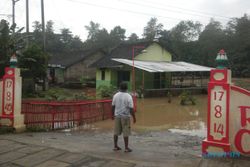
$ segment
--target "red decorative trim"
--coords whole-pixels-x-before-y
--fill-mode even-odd
[[[207,137],[209,141],[212,141],[225,143],[229,143],[229,108],[230,92],[229,90],[230,86],[229,84],[221,83],[211,83],[211,81],[208,85],[208,114],[207,118],[208,118],[207,126],[208,128],[207,133]],[[211,126],[210,128],[211,116],[211,93],[212,89],[216,86],[220,86],[225,90],[227,94],[226,99],[226,131],[225,137],[220,140],[217,140],[213,138],[214,137],[210,135]]]
[[[5,70],[5,76],[4,74],[3,79],[7,77],[14,77],[15,75],[15,68],[6,67]],[[8,71],[12,71],[12,74],[9,74]]]
[[[233,90],[239,92],[248,96],[250,96],[250,91],[247,90],[239,87],[237,86],[232,85],[231,88]]]
[[[14,117],[14,115],[3,115],[1,116],[0,117],[0,118],[4,118],[13,119]]]
[[[3,117],[5,115],[13,115],[14,113],[14,105],[15,89],[15,80],[13,76],[8,77],[7,78],[5,74],[4,77],[3,82],[2,101],[2,113]],[[12,112],[9,114],[5,114],[5,105],[4,107],[5,101],[5,96],[4,98],[5,93],[6,89],[5,91],[5,86],[6,82],[4,82],[8,79],[12,80],[13,85],[12,86]]]
[[[247,150],[247,151],[243,149],[242,144],[242,138],[243,134],[249,134],[250,136],[250,130],[246,129],[240,129],[235,136],[235,140],[234,142],[235,146],[239,152],[243,154],[247,154],[250,155],[250,150]]]
[[[228,77],[228,70],[226,69],[212,69],[210,73],[210,82],[223,83],[227,83]],[[214,74],[216,73],[222,73],[224,76],[225,77],[221,80],[217,80],[214,78]]]
[[[228,143],[223,143],[210,141],[204,140],[202,142],[202,154],[205,155],[208,153],[207,150],[209,146],[215,147],[222,148],[224,152],[230,152],[230,144]]]

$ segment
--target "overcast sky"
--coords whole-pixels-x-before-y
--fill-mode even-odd
[[[236,17],[242,17],[245,13],[250,14],[250,0],[44,0],[45,10],[45,21],[51,20],[55,22],[54,27],[56,32],[60,32],[60,28],[69,28],[74,35],[79,35],[84,41],[87,37],[87,32],[84,26],[89,24],[90,20],[100,24],[101,28],[105,28],[109,31],[114,27],[118,25],[126,29],[126,34],[128,37],[131,33],[135,33],[141,37],[144,28],[151,17],[156,17],[159,23],[163,24],[165,29],[170,29],[182,20],[189,20],[198,21],[205,25],[209,22],[210,18],[212,17],[224,24],[231,18]],[[26,0],[19,0],[16,4],[16,22],[19,27],[26,27],[25,4]],[[29,0],[30,6],[30,28],[32,31],[32,23],[36,20],[40,21],[41,19],[40,0]],[[0,0],[0,14],[11,14],[12,12],[12,0]],[[2,16],[0,15],[0,19],[8,19],[11,23],[11,17]]]

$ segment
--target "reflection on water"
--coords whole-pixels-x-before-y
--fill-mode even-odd
[[[173,98],[171,103],[168,103],[168,98],[154,98],[138,99],[137,102],[137,113],[136,111],[137,123],[132,125],[134,130],[140,131],[157,130],[169,129],[174,132],[179,132],[198,135],[203,137],[206,130],[207,104],[207,95],[195,95],[196,101],[196,105],[192,105],[180,106],[180,98],[176,97]],[[99,122],[94,124],[99,128],[104,129],[112,129],[114,123],[110,120]]]

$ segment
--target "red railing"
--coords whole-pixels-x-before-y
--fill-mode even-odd
[[[111,118],[111,100],[98,100],[94,101],[81,101],[73,102],[75,101],[61,102],[55,102],[33,101],[22,101],[22,114],[24,114],[24,121],[27,127],[36,127],[48,129],[56,129],[69,128],[82,125],[84,124],[106,119]]]

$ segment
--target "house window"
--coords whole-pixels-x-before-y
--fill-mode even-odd
[[[166,77],[165,73],[154,73],[154,88],[156,89],[165,88]]]
[[[105,70],[101,70],[101,80],[105,80]]]

